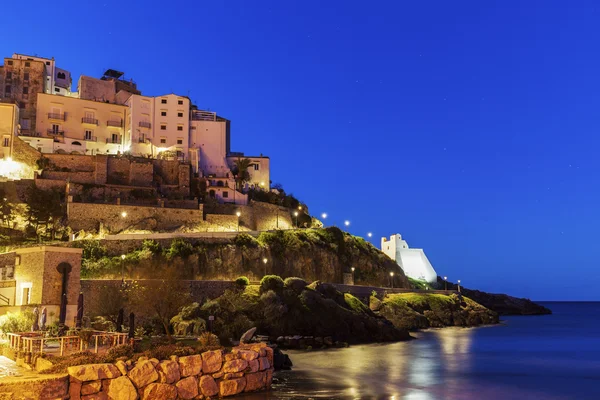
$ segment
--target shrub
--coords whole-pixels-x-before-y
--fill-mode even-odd
[[[284,285],[285,287],[290,289],[297,293],[301,292],[308,284],[306,281],[301,278],[293,277],[289,277],[284,280]]]
[[[45,358],[49,360],[55,364],[51,367],[40,372],[40,373],[45,374],[50,374],[66,372],[67,368],[71,366],[76,366],[80,365],[101,363],[104,361],[104,357],[98,355],[87,351],[83,351],[85,352],[76,353],[66,356],[48,356]]]
[[[235,280],[235,284],[240,287],[243,288],[244,288],[250,284],[250,283],[249,279],[245,276],[240,276]]]
[[[182,308],[178,315],[179,316],[181,320],[190,320],[201,317],[201,309],[199,303],[195,302],[187,306],[182,307]]]
[[[134,353],[134,347],[126,344],[113,347],[109,349],[105,356],[107,362],[115,362],[118,358],[123,357],[132,358]]]
[[[203,332],[198,339],[199,345],[206,348],[209,347],[216,347],[220,346],[220,342],[218,337],[215,335],[209,332]]]
[[[76,332],[77,335],[83,343],[86,348],[94,332],[92,329],[82,329]]]
[[[149,240],[147,239],[143,241],[142,248],[144,250],[148,250],[153,254],[160,254],[162,249],[159,243],[153,240]]]
[[[32,311],[27,310],[27,311],[18,312],[14,313],[8,312],[4,315],[0,317],[0,330],[4,333],[10,333],[23,332],[30,331],[32,326],[35,319],[35,316]]]
[[[259,242],[252,236],[248,234],[244,233],[240,233],[234,238],[233,242],[236,246],[241,247],[255,248],[259,246]]]
[[[168,345],[163,345],[152,347],[144,352],[144,355],[150,358],[155,358],[159,360],[165,360],[169,359],[171,355],[174,355],[177,348],[174,344],[166,344]]]
[[[191,255],[194,251],[193,246],[188,242],[181,238],[177,238],[172,241],[170,247],[166,252],[165,256],[169,259],[176,257],[180,257],[185,258]]]
[[[260,293],[264,293],[270,290],[277,292],[281,291],[284,286],[284,282],[279,276],[275,275],[265,275],[262,279],[260,283]]]

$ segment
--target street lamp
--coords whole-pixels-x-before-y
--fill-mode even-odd
[[[394,283],[393,279],[394,275],[394,272],[390,272],[391,282],[391,288],[393,288],[393,283]]]
[[[349,228],[350,222],[349,220],[345,220],[344,223],[344,224],[347,228],[348,226]]]
[[[264,265],[264,276],[266,276],[267,270],[267,264],[268,260],[267,258],[263,258],[262,260]]]
[[[372,237],[372,233],[370,232],[368,232],[367,235],[370,239]]]
[[[461,280],[457,280],[458,286],[458,291],[460,294],[461,290],[460,286]]]
[[[445,290],[447,290],[447,276],[444,276],[445,286]]]
[[[294,215],[296,219],[296,227],[298,227],[298,215],[299,215],[298,211],[294,211]]]
[[[124,261],[127,255],[123,254],[121,256],[121,270],[122,280],[122,284],[124,284]]]
[[[352,275],[352,282],[353,286],[355,284],[354,281],[354,275],[355,267],[351,267]]]
[[[322,213],[321,216],[323,220],[323,226],[325,226],[325,220],[328,216],[328,214],[326,213]]]
[[[121,214],[121,215],[123,218],[127,217],[127,212],[123,211]]]
[[[239,233],[240,221],[241,212],[239,211],[236,212],[237,220],[237,230]]]

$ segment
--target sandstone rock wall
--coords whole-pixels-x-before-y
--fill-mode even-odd
[[[190,399],[233,396],[241,393],[265,390],[271,386],[273,374],[273,350],[262,343],[235,347],[229,353],[219,350],[205,352],[201,354],[181,357],[172,356],[167,360],[150,359],[141,356],[137,361],[118,361],[114,364],[93,364],[68,367],[69,387],[68,391],[71,400],[90,399],[165,400]]]

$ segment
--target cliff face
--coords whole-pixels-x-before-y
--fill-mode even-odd
[[[464,288],[466,289],[461,289],[465,295],[482,305],[496,312],[501,315],[535,315],[552,314],[551,310],[545,307],[535,303],[528,299],[509,296],[505,294],[493,294]]]
[[[387,295],[382,301],[371,296],[370,308],[393,323],[398,328],[413,330],[434,327],[456,326],[467,327],[499,323],[498,314],[470,299],[463,296],[462,300],[458,295],[453,295],[407,293]]]
[[[120,254],[127,255],[123,263],[127,278],[143,279],[156,278],[170,268],[176,271],[182,279],[233,280],[239,276],[246,276],[252,281],[259,281],[266,273],[284,277],[300,277],[308,281],[319,281],[333,283],[343,283],[344,273],[351,274],[354,267],[355,285],[389,286],[390,272],[394,272],[394,287],[410,288],[408,280],[395,262],[363,239],[347,234],[336,228],[321,229],[302,229],[271,232],[264,232],[257,238],[242,233],[232,240],[206,241],[199,239],[177,239],[168,242],[127,244],[111,241],[80,243],[84,248],[89,247],[91,251],[84,251],[83,277],[100,279],[109,278],[120,279],[121,267]]]

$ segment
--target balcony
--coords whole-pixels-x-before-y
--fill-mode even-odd
[[[118,127],[123,127],[123,121],[121,120],[110,120],[108,121],[107,122],[107,126]]]
[[[216,121],[216,114],[215,112],[211,112],[198,110],[193,110],[195,111],[192,111],[191,119],[194,121]]]
[[[84,138],[85,141],[96,142],[97,142],[97,137],[95,136],[88,136]]]
[[[64,131],[51,129],[48,129],[47,132],[48,135],[59,136],[64,136]]]
[[[24,131],[22,130],[19,134],[19,136],[32,137],[41,137],[41,134],[38,132]]]
[[[47,113],[48,119],[64,121],[66,120],[66,114],[56,113]]]
[[[107,144],[121,144],[121,138],[116,139],[114,138],[107,138],[106,141]]]
[[[151,123],[146,121],[140,121],[138,125],[139,125],[139,127],[147,128],[151,128]]]
[[[138,140],[139,143],[146,143],[148,139],[143,137],[139,137]]]
[[[98,125],[98,120],[93,118],[83,117],[81,121],[81,122],[85,124]]]

